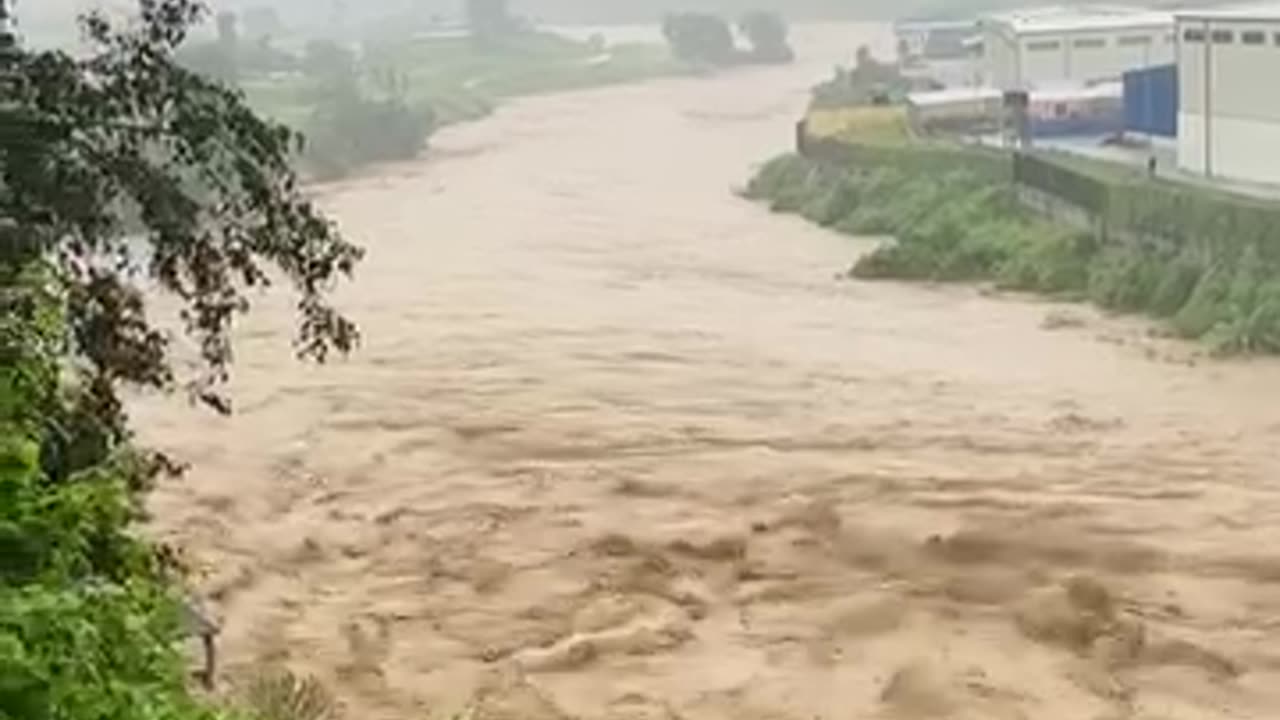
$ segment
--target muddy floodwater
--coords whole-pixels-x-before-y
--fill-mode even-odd
[[[175,400],[141,399],[134,410],[146,439],[193,464],[185,480],[165,484],[154,497],[155,533],[182,546],[201,570],[199,584],[219,620],[228,682],[253,667],[280,663],[321,677],[357,720],[420,720],[428,718],[693,720],[927,718],[1071,720],[1264,718],[1280,716],[1280,367],[1269,361],[1218,363],[1150,335],[1141,323],[972,289],[854,282],[835,278],[869,244],[770,213],[732,194],[758,161],[786,148],[809,87],[875,29],[800,29],[801,64],[514,101],[493,118],[442,133],[424,160],[322,190],[322,203],[370,255],[340,300],[365,330],[365,347],[348,361],[317,369],[291,360],[288,299],[268,297],[242,329],[234,391],[238,415],[217,419]]]

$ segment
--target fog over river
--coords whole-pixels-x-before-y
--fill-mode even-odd
[[[364,329],[364,347],[349,360],[318,369],[292,361],[288,297],[271,297],[242,328],[231,419],[214,418],[172,398],[136,402],[142,437],[193,464],[187,478],[164,485],[153,500],[156,533],[187,549],[220,621],[226,675],[267,662],[318,674],[345,703],[353,720],[626,718],[710,720],[936,718],[1053,720],[1263,718],[1280,715],[1280,373],[1275,362],[1210,362],[1130,321],[967,288],[855,282],[835,277],[870,245],[749,204],[732,193],[760,161],[787,148],[810,87],[868,38],[891,48],[883,28],[797,28],[800,64],[514,101],[490,119],[442,132],[423,160],[322,190],[322,204],[370,255],[340,299]],[[1051,331],[1045,317],[1066,312],[1079,322]]]

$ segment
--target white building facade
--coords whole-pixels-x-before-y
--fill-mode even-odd
[[[1183,170],[1210,177],[1280,185],[1280,84],[1280,3],[1229,9],[1181,12],[1177,14],[1179,82],[1178,163]]]
[[[992,15],[981,20],[984,83],[1002,90],[1032,90],[1118,80],[1125,71],[1175,62],[1176,45],[1173,14],[1126,7],[1087,5],[1067,7],[1047,7]]]

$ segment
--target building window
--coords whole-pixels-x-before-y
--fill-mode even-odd
[[[1029,51],[1035,52],[1050,51],[1055,51],[1061,49],[1061,44],[1057,41],[1039,41],[1035,42],[1028,42],[1025,48]]]
[[[1118,39],[1118,45],[1123,47],[1146,46],[1150,45],[1153,39],[1149,36],[1126,36]]]
[[[1234,41],[1234,33],[1230,30],[1214,30],[1211,34],[1211,41],[1215,44],[1232,44]]]
[[[1241,40],[1244,45],[1266,45],[1266,34],[1261,31],[1246,31],[1241,34]]]
[[[1097,49],[1106,47],[1106,40],[1101,38],[1081,38],[1083,39],[1078,39],[1073,42],[1073,47],[1077,49]]]
[[[1183,37],[1184,41],[1191,43],[1201,43],[1205,41],[1205,34],[1203,30],[1189,29],[1185,31]]]

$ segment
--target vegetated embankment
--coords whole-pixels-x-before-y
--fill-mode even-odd
[[[1108,310],[1144,313],[1164,320],[1178,336],[1205,340],[1216,353],[1280,352],[1280,240],[1274,233],[1280,209],[1250,200],[1133,176],[1101,164],[949,146],[875,145],[822,141],[810,144],[806,155],[790,154],[769,161],[750,182],[746,194],[781,212],[792,212],[851,235],[887,235],[893,238],[862,257],[850,271],[854,277],[944,281],[994,281],[998,287],[1091,301]],[[1059,207],[1070,222],[1029,207]]]

